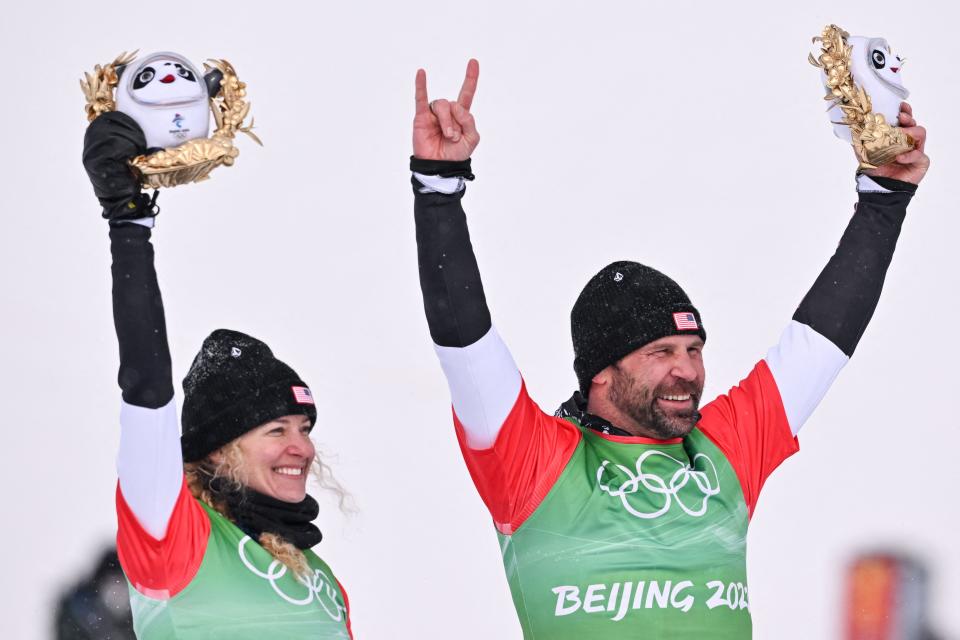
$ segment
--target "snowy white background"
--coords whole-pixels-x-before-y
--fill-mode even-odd
[[[811,39],[830,21],[858,34],[885,36],[909,61],[904,72],[918,119],[928,130],[933,167],[913,203],[878,311],[853,360],[801,435],[802,451],[768,482],[750,531],[749,572],[756,638],[831,638],[840,634],[844,565],[854,552],[872,546],[901,546],[929,562],[933,575],[932,617],[936,627],[960,635],[958,419],[954,410],[958,355],[958,167],[956,10],[898,2],[706,3],[314,3],[312,9],[279,2],[190,3],[7,3],[0,21],[3,86],[0,102],[0,284],[2,292],[3,514],[0,625],[6,638],[46,638],[55,597],[114,536],[114,458],[118,437],[117,352],[111,318],[107,230],[79,160],[85,123],[77,77],[123,50],[176,50],[192,58],[227,57],[247,83],[264,149],[243,138],[237,167],[218,170],[211,181],[162,193],[155,241],[176,374],[182,376],[204,337],[217,326],[236,328],[263,338],[309,382],[323,402],[317,439],[362,512],[345,519],[326,501],[319,523],[326,537],[318,549],[349,589],[357,638],[518,638],[519,633],[489,517],[472,487],[452,434],[446,387],[430,346],[418,287],[408,171],[415,69],[425,66],[432,97],[455,96],[468,56],[481,60],[481,78],[474,109],[482,137],[465,203],[495,322],[513,350],[534,398],[550,411],[573,390],[568,311],[587,278],[610,260],[628,258],[655,265],[681,281],[701,310],[707,327],[708,397],[738,381],[774,341],[835,246],[852,210],[854,160],[826,123],[817,71],[805,62]]]

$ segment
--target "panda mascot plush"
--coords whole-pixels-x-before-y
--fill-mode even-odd
[[[849,36],[846,41],[852,48],[850,59],[851,71],[854,82],[864,90],[870,98],[872,106],[872,112],[882,114],[886,122],[892,125],[897,125],[900,103],[908,98],[909,92],[903,85],[901,72],[903,63],[902,58],[894,53],[885,39],[859,36]],[[846,142],[851,142],[850,126],[843,124],[844,115],[839,105],[835,105],[827,112],[834,125],[834,134]]]
[[[130,165],[140,176],[142,186],[157,189],[206,180],[216,167],[233,165],[240,152],[233,141],[238,133],[243,133],[258,144],[263,144],[252,130],[254,126],[245,84],[240,80],[234,67],[225,59],[208,59],[203,75],[186,57],[170,52],[159,52],[137,58],[135,53],[122,53],[109,63],[96,66],[92,73],[85,73],[79,84],[86,100],[85,111],[89,123],[108,111],[122,111],[137,123],[145,135],[148,152],[130,160]]]
[[[116,94],[116,108],[134,119],[144,132],[148,147],[155,149],[176,147],[188,140],[207,137],[210,124],[209,98],[218,92],[222,73],[214,69],[204,77],[189,60],[178,54],[170,52],[158,52],[141,58],[118,69],[119,81]]]
[[[826,90],[825,100],[831,103],[828,112],[836,136],[852,145],[863,170],[891,162],[899,155],[913,149],[915,141],[897,125],[901,102],[910,95],[903,83],[902,72],[903,59],[894,53],[886,39],[852,36],[836,25],[828,25],[814,42],[821,42],[821,53],[817,58],[811,53],[808,57],[809,62],[821,70],[821,77]]]

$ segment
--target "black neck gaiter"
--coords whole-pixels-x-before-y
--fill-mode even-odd
[[[210,481],[210,489],[219,497],[225,499],[230,515],[238,527],[258,542],[262,533],[275,533],[301,550],[308,549],[321,542],[322,535],[318,527],[311,522],[319,515],[319,506],[315,499],[308,495],[300,503],[291,503],[279,500],[246,487],[232,491],[231,483],[221,478],[216,478]]]
[[[562,404],[556,411],[554,415],[559,418],[574,418],[583,426],[604,434],[619,436],[629,436],[633,435],[602,418],[587,412],[587,400],[578,389],[573,393],[572,397]]]

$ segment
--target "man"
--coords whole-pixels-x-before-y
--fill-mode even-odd
[[[480,140],[470,108],[479,75],[478,64],[471,59],[458,100],[428,102],[424,70],[418,70],[412,160],[420,280],[430,332],[451,391],[456,430],[467,465],[499,533],[506,572],[525,638],[749,638],[751,629],[745,562],[746,529],[766,477],[798,448],[796,434],[854,350],[876,306],[909,200],[930,164],[924,152],[925,134],[904,102],[898,121],[918,144],[891,164],[857,177],[859,203],[835,253],[798,308],[779,341],[739,385],[700,409],[705,372],[701,356],[706,334],[700,314],[679,285],[655,269],[633,262],[613,262],[590,279],[572,309],[571,325],[579,390],[552,416],[542,412],[527,395],[520,373],[491,322],[461,203],[465,180],[473,179],[469,159]]]

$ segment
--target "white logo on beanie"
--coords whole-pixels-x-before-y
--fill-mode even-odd
[[[231,350],[230,355],[235,358],[239,358],[241,356],[242,352],[238,347],[232,347]]]
[[[623,274],[619,272],[616,272],[613,278],[615,282],[619,282],[623,280]]]

